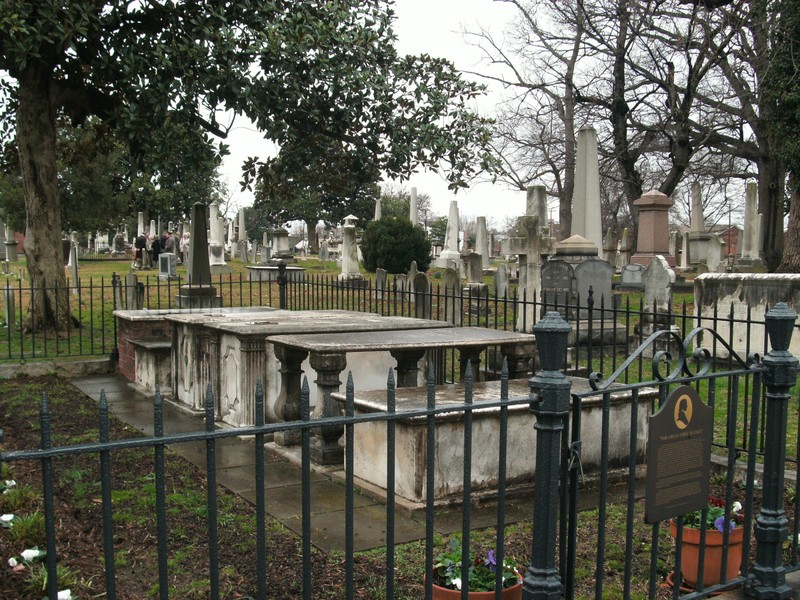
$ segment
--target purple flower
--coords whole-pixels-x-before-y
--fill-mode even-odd
[[[494,550],[489,550],[486,562],[486,564],[492,572],[496,572],[496,559]]]
[[[728,518],[727,520],[723,515],[715,520],[714,524],[717,530],[724,532],[726,528],[730,531],[734,528],[733,524]]]

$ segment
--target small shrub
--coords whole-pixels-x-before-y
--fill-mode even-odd
[[[382,268],[391,274],[406,273],[412,261],[416,261],[418,271],[423,272],[427,270],[431,260],[431,245],[422,227],[415,227],[408,219],[396,217],[387,217],[369,223],[364,233],[361,244],[361,248],[364,260],[364,267],[369,272],[375,272],[377,268]]]
[[[10,530],[10,535],[13,540],[26,547],[40,546],[44,546],[46,540],[46,536],[44,515],[38,511],[28,515],[18,516],[14,521],[13,525]]]

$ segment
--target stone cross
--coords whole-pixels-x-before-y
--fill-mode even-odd
[[[519,258],[519,297],[525,299],[525,309],[519,312],[518,321],[519,331],[523,327],[531,331],[534,323],[534,301],[541,285],[541,267],[543,258],[553,252],[553,240],[550,236],[546,221],[542,220],[542,215],[546,213],[546,188],[541,185],[528,187],[527,206],[528,214],[517,219],[516,235],[503,241],[502,253],[507,255],[516,254]]]
[[[573,203],[572,234],[577,234],[589,240],[599,248],[603,248],[600,202],[600,190],[599,167],[596,130],[591,127],[583,127],[578,131],[576,166],[575,187]]]

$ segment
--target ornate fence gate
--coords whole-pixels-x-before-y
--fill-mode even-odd
[[[787,443],[788,392],[796,384],[798,360],[787,351],[797,315],[784,304],[777,304],[766,316],[771,349],[765,356],[739,357],[723,338],[707,328],[697,328],[682,338],[676,331],[656,331],[608,377],[592,372],[589,390],[575,391],[564,371],[569,325],[555,312],[548,313],[535,327],[542,369],[532,378],[533,410],[537,417],[537,460],[532,564],[524,580],[524,598],[575,598],[578,584],[592,578],[595,598],[609,597],[611,587],[619,586],[613,597],[631,598],[631,580],[647,577],[647,596],[706,597],[732,586],[744,585],[747,594],[760,598],[786,598],[791,593],[785,582],[787,570],[797,563],[796,523],[790,536],[784,505],[784,473],[787,468],[787,445],[795,446],[790,461],[797,456],[797,421],[795,409]],[[677,386],[691,386],[713,414],[711,489],[723,520],[717,522],[724,535],[718,558],[710,548],[714,527],[700,526],[699,577],[689,563],[689,527],[678,513],[671,526],[676,542],[670,538],[665,522],[643,525],[645,503],[637,486],[637,473],[641,478],[647,442],[647,423]],[[589,483],[582,472],[587,441],[599,435],[599,468],[591,484],[597,494],[592,511],[578,510]],[[584,424],[587,400],[602,397],[600,426],[590,432]],[[736,537],[743,533],[741,560],[735,552],[734,534],[725,523],[734,517],[732,508],[737,500],[742,506]],[[596,529],[597,548],[578,547],[576,532],[584,528]],[[621,465],[610,450],[621,435],[627,435],[629,452]],[[627,396],[627,423],[611,416],[618,397]],[[643,364],[652,364],[653,380],[643,380]],[[709,509],[705,501],[699,522],[706,523]],[[698,342],[701,332],[711,349],[701,348]],[[644,477],[651,481],[659,475],[652,472]],[[647,391],[654,399],[641,401]],[[719,558],[723,565],[709,568]],[[579,596],[587,596],[585,585]]]

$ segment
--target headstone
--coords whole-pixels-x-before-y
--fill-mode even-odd
[[[597,145],[597,133],[593,127],[583,127],[578,131],[576,164],[575,169],[575,190],[573,198],[572,233],[580,235],[595,244],[598,248],[602,248],[602,227],[601,222],[599,165]]]
[[[70,269],[71,287],[75,295],[78,295],[80,286],[78,270],[78,255],[77,250],[78,248],[76,244],[72,244],[70,250],[70,260],[68,265]]]
[[[451,200],[444,243],[444,247],[434,265],[441,268],[448,268],[448,261],[454,261],[457,265],[460,261],[460,253],[458,247],[459,217],[458,205],[456,200]]]
[[[6,238],[6,226],[4,222],[0,219],[0,241],[4,241]],[[0,243],[0,261],[6,261],[6,248],[4,243]]]
[[[760,257],[759,239],[760,235],[759,231],[760,221],[758,211],[758,188],[756,182],[748,182],[746,188],[746,195],[744,221],[744,227],[742,235],[742,249],[740,258],[737,263],[744,267],[758,267],[764,264]]]
[[[380,268],[376,268],[375,296],[377,300],[383,300],[384,291],[386,290],[387,274],[387,270]]]
[[[126,306],[128,310],[141,310],[143,307],[144,294],[143,293],[144,288],[143,284],[139,284],[137,276],[133,273],[127,273],[125,282],[126,298]]]
[[[507,269],[505,264],[500,264],[497,268],[494,275],[495,297],[499,299],[507,299],[509,291],[509,278]]]
[[[125,239],[122,233],[117,233],[114,237],[112,242],[113,246],[112,254],[116,255],[121,255],[125,253]]]
[[[412,186],[410,194],[409,219],[414,226],[418,225],[419,221],[418,212],[418,205],[417,188]]]
[[[416,274],[413,284],[413,290],[415,313],[415,318],[427,319],[431,318],[432,311],[430,289],[429,281],[426,273],[421,272]]]
[[[413,303],[414,285],[416,276],[418,273],[418,268],[415,260],[411,262],[407,275],[407,279],[409,290]]]
[[[5,324],[9,329],[13,327],[16,321],[15,298],[14,289],[8,286],[4,286],[3,288],[5,304],[4,305],[4,314]]]
[[[374,215],[373,220],[377,221],[378,220],[382,218],[381,198],[378,196],[375,201]]]
[[[663,256],[655,256],[643,274],[644,296],[644,305],[641,320],[636,329],[641,335],[640,339],[631,338],[631,342],[637,345],[658,330],[669,330],[674,332],[676,336],[660,336],[655,343],[647,346],[641,354],[646,358],[651,358],[656,352],[663,351],[669,352],[674,356],[678,355],[679,349],[680,330],[671,322],[672,290],[675,280],[675,274]]]
[[[140,211],[138,212],[137,227],[137,238],[145,234],[145,230],[144,213]]]
[[[208,249],[208,256],[210,271],[212,275],[230,272],[230,268],[225,262],[223,237],[224,235],[224,224],[219,215],[219,209],[217,203],[213,203],[209,205],[209,225],[210,233]]]
[[[482,269],[488,269],[490,265],[489,242],[487,230],[486,217],[480,215],[477,219],[476,242],[476,247],[475,251],[481,255],[482,261]]]
[[[460,279],[455,269],[446,267],[443,278],[444,291],[445,313],[445,318],[446,322],[451,323],[460,327],[462,320],[462,308],[461,285]]]
[[[282,260],[287,263],[294,263],[294,257],[290,244],[288,232],[284,228],[279,228],[272,231],[272,255],[270,259],[271,262],[276,263],[280,260]]]
[[[356,240],[356,227],[355,222],[359,219],[351,214],[344,218],[341,273],[338,277],[339,284],[351,287],[364,287],[365,281],[362,274],[360,273]]]
[[[639,290],[643,289],[643,274],[645,270],[644,265],[638,264],[630,264],[623,267],[621,275],[621,283],[620,288],[630,290]]]
[[[613,229],[609,227],[603,240],[603,258],[612,265],[616,264],[617,244]]]
[[[468,284],[477,283],[482,283],[483,277],[482,257],[480,254],[471,251],[464,258],[466,265],[466,278]]]
[[[681,242],[681,234],[677,231],[672,231],[669,236],[669,254],[674,257],[678,257],[679,253],[679,245]]]
[[[591,259],[574,266],[575,285],[581,310],[578,318],[588,318],[587,304],[590,290],[593,292],[592,297],[594,301],[594,317],[600,319],[600,309],[609,309],[613,308],[612,283],[614,270],[610,263],[599,259]]]
[[[638,211],[638,232],[636,250],[635,254],[631,257],[630,262],[642,264],[647,266],[654,256],[659,255],[664,256],[670,265],[674,267],[675,261],[674,256],[669,254],[669,210],[674,204],[673,199],[656,190],[651,190],[633,202]]]
[[[173,253],[159,253],[159,270],[158,277],[162,280],[169,280],[177,278],[177,255]]]
[[[563,260],[553,259],[543,263],[541,270],[542,300],[546,310],[557,310],[565,318],[572,318],[573,311],[575,288],[574,271],[572,265]]]
[[[269,236],[267,232],[263,232],[262,238],[262,242],[260,258],[260,265],[268,265],[270,257],[269,242]]]
[[[656,256],[643,274],[642,279],[644,290],[644,309],[651,312],[654,308],[657,312],[665,312],[669,311],[672,301],[672,287],[675,281],[675,273],[670,267],[665,258],[661,256]]]
[[[150,220],[149,231],[149,235],[152,236],[157,236],[159,235],[159,231],[156,227],[156,221],[153,219]]]
[[[630,260],[632,252],[632,248],[630,238],[630,233],[628,228],[624,228],[620,241],[620,252],[621,256],[619,268],[621,268],[630,263]]]

